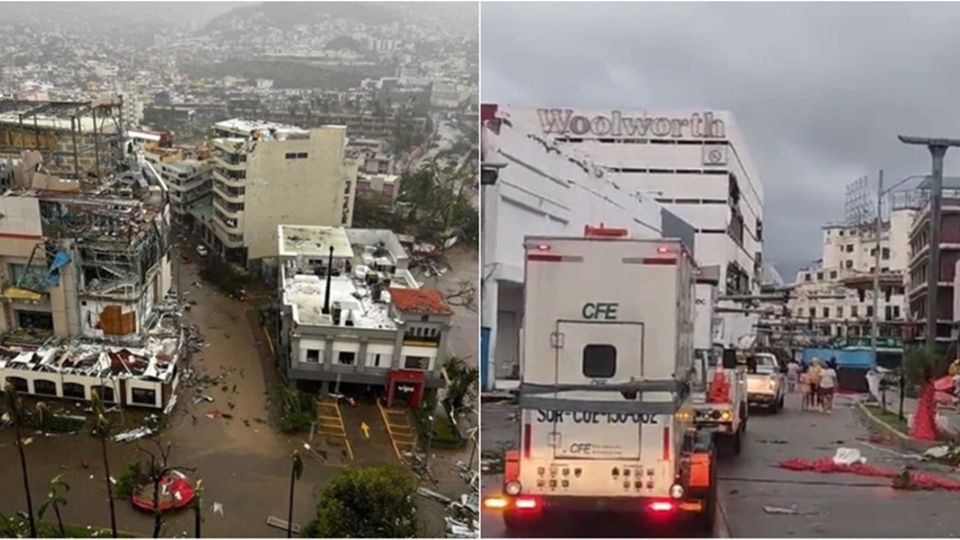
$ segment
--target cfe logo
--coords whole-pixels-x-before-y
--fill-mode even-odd
[[[569,452],[572,454],[582,454],[586,455],[591,453],[592,443],[574,443],[569,446]]]
[[[618,303],[599,303],[587,302],[582,309],[582,315],[584,319],[591,320],[616,320],[618,316]]]

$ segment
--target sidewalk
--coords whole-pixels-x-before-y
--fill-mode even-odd
[[[955,406],[942,405],[938,405],[937,410],[937,414],[945,418],[946,422],[946,430],[952,434],[960,436],[960,409]],[[886,400],[887,410],[896,414],[899,409],[899,393],[895,390],[888,390],[886,394]],[[904,416],[911,419],[916,409],[917,398],[905,397],[903,407]]]

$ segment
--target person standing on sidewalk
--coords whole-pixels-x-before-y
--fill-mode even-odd
[[[812,407],[812,396],[809,381],[809,367],[804,367],[799,376],[799,382],[801,394],[801,406],[800,410],[804,411]]]
[[[789,393],[795,393],[800,373],[800,365],[796,360],[791,358],[786,367],[787,369],[787,387]]]
[[[808,383],[813,407],[822,409],[822,398],[820,390],[820,378],[822,371],[822,366],[820,358],[814,358],[807,374],[808,376]]]
[[[837,384],[836,360],[831,360],[827,365],[820,373],[820,381],[819,385],[821,394],[821,411],[831,414],[833,406],[834,396]]]

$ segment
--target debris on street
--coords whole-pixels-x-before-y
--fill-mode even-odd
[[[269,526],[286,531],[288,528],[288,521],[274,516],[269,516],[266,521]],[[293,534],[299,535],[301,530],[301,525],[294,522],[292,525],[291,530]]]
[[[798,513],[796,506],[788,508],[773,506],[763,506],[763,511],[768,514],[789,515],[797,515]]]
[[[449,497],[424,487],[420,487],[416,492],[422,496],[427,497],[438,501],[444,504],[449,504],[453,501]]]
[[[118,434],[113,437],[113,442],[130,442],[152,435],[154,431],[153,429],[147,426],[143,426]]]

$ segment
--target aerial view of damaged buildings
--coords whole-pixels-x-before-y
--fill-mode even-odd
[[[380,385],[392,396],[396,388],[411,392],[411,405],[419,401],[425,388],[438,387],[453,313],[438,290],[422,287],[407,266],[415,239],[391,231],[352,228],[355,194],[372,190],[396,200],[401,171],[417,166],[428,149],[418,147],[396,152],[386,140],[397,130],[397,115],[376,115],[350,108],[324,115],[283,107],[269,80],[226,80],[226,87],[249,91],[242,97],[212,99],[195,83],[187,100],[178,91],[160,90],[147,104],[141,88],[131,92],[128,84],[60,93],[54,84],[36,82],[36,65],[0,68],[0,331],[0,380],[26,395],[88,402],[96,389],[106,403],[169,411],[175,406],[185,358],[201,339],[183,317],[190,303],[180,294],[180,264],[189,257],[221,260],[241,273],[259,274],[275,287],[278,308],[276,356],[288,383],[314,392],[328,392],[341,382]],[[365,82],[360,89],[337,93],[336,100],[368,107],[404,96],[424,101],[423,114],[403,118],[405,123],[421,129],[476,112],[476,86],[446,77],[425,81],[403,75]],[[174,143],[174,132],[190,137],[190,144]]]

